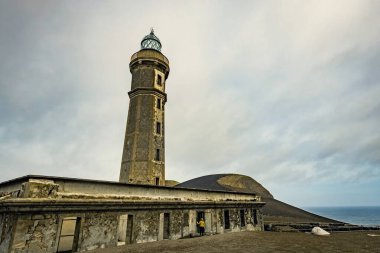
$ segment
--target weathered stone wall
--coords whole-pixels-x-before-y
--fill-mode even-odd
[[[31,177],[18,182],[21,190],[10,193],[2,190],[2,196],[0,200],[0,252],[56,252],[60,243],[63,219],[77,217],[76,221],[79,225],[75,231],[74,244],[79,251],[116,246],[118,241],[135,243],[148,242],[162,239],[167,230],[164,230],[164,214],[168,213],[170,218],[168,239],[176,239],[197,234],[197,212],[204,212],[206,225],[206,233],[210,234],[246,230],[262,230],[262,214],[260,209],[264,203],[258,202],[255,195],[239,193],[210,191],[203,191],[165,187],[148,186],[101,182],[86,180],[75,180],[59,178],[47,178]],[[230,221],[231,229],[224,231],[223,210],[230,210]],[[133,223],[132,236],[127,235],[128,215],[133,215]],[[246,225],[240,227],[240,212],[244,208]],[[253,208],[258,208],[256,225],[251,217]]]
[[[118,245],[117,244],[118,217],[118,213],[87,213],[82,216],[81,229],[81,233],[79,237],[79,251],[83,251],[114,246]]]
[[[43,214],[45,215],[20,215],[18,216],[14,230],[14,236],[10,252],[26,253],[33,252],[55,252],[55,245],[58,227],[58,219],[57,215]]]
[[[57,197],[57,194],[59,186],[58,184],[55,184],[53,180],[35,179],[30,179],[29,181],[22,184],[22,186],[21,197],[26,198],[53,198]]]
[[[8,252],[9,248],[10,248],[12,235],[13,234],[16,217],[15,215],[7,214],[0,214],[0,252]]]
[[[157,241],[158,239],[158,234],[160,218],[160,212],[156,211],[141,211],[139,212],[135,212],[134,230],[133,233],[133,240],[138,243],[145,242]]]
[[[154,86],[154,74],[155,74],[154,70],[151,66],[141,65],[141,64],[137,66],[139,67],[134,68],[131,70],[132,74],[131,89],[132,90],[143,87],[145,88],[149,88]]]
[[[164,133],[164,105],[166,101],[165,86],[165,81],[168,75],[169,70],[168,61],[163,64],[158,64],[158,60],[165,58],[161,53],[150,54],[149,50],[144,50],[137,53],[136,57],[132,57],[130,67],[132,75],[131,91],[129,92],[130,100],[124,146],[119,181],[122,182],[140,184],[156,184],[156,178],[158,178],[158,185],[165,185],[165,156]],[[158,132],[156,126],[159,121],[161,129]],[[159,151],[159,159],[155,157],[157,148]],[[158,76],[161,78],[161,82],[157,84]],[[157,99],[160,99],[160,106],[157,106]]]
[[[260,201],[260,197],[253,194],[248,194],[229,192],[222,192],[202,190],[190,190],[178,188],[166,187],[159,187],[122,184],[111,184],[88,182],[84,181],[64,180],[57,179],[53,181],[59,185],[59,194],[74,193],[79,193],[95,195],[110,194],[120,195],[119,197],[125,196],[129,197],[134,196],[138,196],[142,198],[158,198],[162,199],[171,198],[178,198],[184,200],[247,200],[251,201],[253,200]]]
[[[193,201],[198,200],[205,200],[218,201],[222,200],[233,201],[261,201],[260,197],[253,194],[247,194],[235,192],[228,192],[201,190],[196,190],[167,187],[160,187],[145,185],[135,185],[123,184],[115,182],[107,182],[88,180],[80,180],[67,178],[41,177],[25,177],[23,181],[18,181],[4,185],[0,185],[0,201],[12,198],[74,198],[97,199],[101,198],[116,199],[177,199]],[[10,192],[11,189],[15,191]]]
[[[56,252],[60,237],[62,220],[66,217],[78,217],[79,226],[78,237],[78,251],[85,251],[100,248],[112,247],[118,245],[118,237],[127,242],[126,236],[127,232],[127,222],[126,218],[129,214],[133,216],[132,243],[139,243],[155,241],[163,239],[164,213],[168,213],[170,218],[169,225],[169,239],[176,239],[197,234],[197,212],[204,212],[205,216],[206,230],[206,234],[214,234],[227,232],[223,229],[224,225],[223,214],[224,210],[229,210],[230,216],[230,228],[228,232],[234,232],[248,230],[262,230],[262,221],[261,212],[257,211],[258,218],[257,219],[258,223],[254,225],[254,220],[252,216],[252,209],[246,208],[237,208],[217,209],[210,208],[206,209],[187,209],[145,210],[125,212],[94,212],[55,214],[33,215],[19,215],[16,220],[16,215],[1,214],[0,219],[0,252],[8,252],[9,247],[11,252]],[[242,227],[240,224],[240,210],[244,210],[246,224]],[[14,237],[12,242],[11,239],[12,233]]]
[[[182,237],[183,236],[182,233],[183,224],[184,214],[182,210],[174,210],[170,212],[170,235],[169,239],[178,239]]]

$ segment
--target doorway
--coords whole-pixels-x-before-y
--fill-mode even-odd
[[[203,211],[197,211],[197,223],[199,222],[202,217],[204,221],[205,222],[206,222],[205,219],[205,212]],[[197,233],[200,233],[200,229],[198,223],[197,226]]]
[[[126,238],[125,242],[127,243],[125,244],[132,244],[133,242],[133,215],[128,215],[127,222]]]
[[[224,229],[230,229],[230,221],[229,214],[229,210],[224,210]]]
[[[163,235],[163,239],[169,239],[170,233],[170,214],[168,213],[164,213],[164,225],[163,230],[164,228]]]

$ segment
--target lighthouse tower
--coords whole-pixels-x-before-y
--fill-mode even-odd
[[[131,89],[128,94],[130,99],[128,115],[119,181],[125,183],[159,185],[165,185],[165,124],[164,117],[167,98],[165,91],[166,80],[169,74],[169,61],[161,52],[161,41],[155,36],[153,28],[150,33],[141,40],[141,50],[132,55],[129,67],[132,75]]]

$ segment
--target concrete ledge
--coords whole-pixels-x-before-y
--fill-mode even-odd
[[[20,198],[16,199],[9,199],[0,201],[0,213],[12,213],[59,212],[88,211],[108,211],[155,210],[164,209],[162,210],[175,209],[197,209],[220,208],[258,208],[266,204],[264,202],[242,201],[187,201],[165,200],[156,201],[152,200],[98,200],[90,199],[86,200],[82,199],[50,199],[52,198],[41,199],[29,198],[25,199]]]

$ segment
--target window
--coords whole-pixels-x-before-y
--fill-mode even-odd
[[[162,79],[161,75],[158,74],[156,80],[156,84],[161,86],[162,84]]]
[[[80,224],[80,218],[76,217],[67,217],[62,220],[62,222],[61,231],[59,239],[58,247],[58,251],[56,252],[72,252],[77,251],[78,240],[79,236]]]
[[[157,109],[161,109],[161,99],[159,98],[157,98]]]
[[[156,134],[161,134],[161,123],[160,122],[156,122]]]
[[[244,227],[245,225],[245,215],[244,210],[240,210],[240,223],[241,227]]]
[[[159,185],[159,177],[155,177],[155,185]]]
[[[224,212],[224,229],[230,229],[230,223],[229,212],[230,211],[226,210]]]
[[[160,161],[160,149],[156,149],[156,153],[155,158],[156,161]]]

